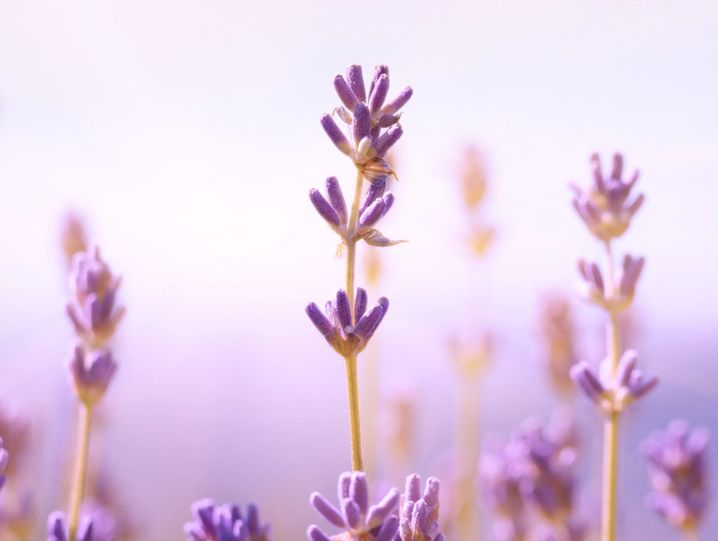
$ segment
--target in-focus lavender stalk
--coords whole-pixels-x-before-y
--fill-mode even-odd
[[[258,507],[253,504],[248,504],[244,513],[237,504],[216,505],[211,499],[203,499],[194,503],[192,507],[193,520],[185,524],[184,530],[187,541],[270,541],[270,526],[260,521]]]
[[[643,444],[643,452],[648,462],[652,490],[647,499],[648,505],[665,518],[668,524],[684,532],[686,540],[696,539],[709,502],[707,467],[707,449],[709,437],[708,432],[701,428],[690,430],[687,424],[681,420],[671,422],[665,431],[656,431]]]
[[[330,139],[341,152],[350,158],[357,171],[353,200],[347,204],[336,176],[328,178],[326,184],[326,196],[314,188],[309,194],[310,200],[319,214],[340,238],[342,245],[346,247],[347,258],[345,288],[337,294],[336,303],[329,304],[324,315],[313,302],[307,308],[307,314],[321,333],[345,361],[349,407],[352,469],[363,470],[359,413],[357,355],[363,349],[386,312],[389,303],[383,297],[378,304],[366,313],[366,294],[355,286],[356,244],[362,240],[371,246],[390,246],[402,242],[386,238],[375,226],[394,204],[394,195],[386,191],[387,178],[396,175],[384,158],[386,154],[402,135],[399,111],[412,95],[412,90],[408,87],[391,101],[386,102],[389,86],[389,72],[386,66],[377,66],[368,93],[365,86],[361,66],[353,65],[347,69],[346,76],[336,75],[334,87],[343,105],[335,109],[335,113],[348,127],[348,133],[341,129],[330,114],[321,117],[321,124]],[[363,198],[364,179],[369,180],[369,186]]]
[[[618,433],[619,415],[627,405],[644,395],[657,384],[655,377],[646,379],[636,367],[637,355],[630,350],[622,354],[618,314],[630,307],[644,263],[643,258],[624,257],[619,274],[615,274],[612,241],[625,233],[634,215],[643,203],[644,197],[640,195],[629,201],[632,189],[638,180],[638,171],[628,180],[623,179],[623,156],[614,154],[610,177],[603,174],[598,154],[593,154],[590,159],[593,175],[593,181],[588,191],[574,186],[573,206],[590,231],[604,246],[606,262],[603,272],[598,264],[579,260],[579,271],[583,281],[583,294],[586,299],[603,309],[607,314],[607,358],[601,363],[600,375],[596,375],[585,362],[572,367],[571,376],[579,387],[605,413],[602,515],[601,541],[616,541]]]
[[[323,532],[317,525],[311,525],[307,531],[309,541],[330,541],[335,538],[345,541],[394,541],[399,531],[400,522],[396,512],[401,499],[398,489],[391,489],[377,504],[369,505],[369,489],[366,477],[363,472],[354,471],[341,474],[338,481],[338,508],[318,492],[311,493],[310,503],[318,513],[332,525],[343,531],[340,535],[331,537]]]
[[[64,528],[64,518],[60,521],[60,515],[51,516],[50,535],[57,535],[61,532],[67,531],[67,541],[78,541],[80,514],[87,481],[89,449],[93,409],[104,395],[115,374],[117,367],[108,345],[124,313],[124,308],[115,306],[120,281],[100,257],[99,249],[95,248],[74,255],[69,281],[71,290],[71,298],[67,305],[67,312],[77,337],[68,367],[71,383],[78,398],[78,438],[66,531]],[[82,535],[91,536],[91,527]]]

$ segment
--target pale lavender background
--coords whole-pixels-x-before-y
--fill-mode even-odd
[[[547,414],[553,402],[537,366],[536,317],[539,292],[573,283],[575,257],[599,253],[568,207],[567,180],[587,178],[586,159],[591,150],[627,152],[629,168],[640,164],[648,202],[620,247],[647,255],[649,263],[639,291],[642,338],[638,345],[649,369],[663,378],[662,387],[632,414],[625,428],[622,539],[674,539],[672,533],[642,507],[647,480],[635,443],[679,414],[718,433],[717,242],[718,105],[718,12],[714,2],[625,1],[397,2],[193,2],[183,1],[28,2],[4,0],[0,10],[0,393],[31,409],[46,428],[40,441],[51,460],[36,471],[44,506],[59,506],[72,404],[61,368],[71,332],[62,315],[64,284],[56,237],[60,215],[70,205],[84,211],[113,266],[124,274],[123,299],[129,309],[117,351],[122,367],[108,400],[108,425],[92,451],[105,457],[123,493],[145,524],[144,539],[178,539],[192,499],[204,496],[260,503],[280,539],[300,539],[313,516],[305,502],[311,489],[333,492],[336,475],[348,466],[342,366],[305,319],[305,301],[326,299],[341,282],[342,263],[332,258],[336,241],[310,209],[305,192],[333,173],[346,182],[352,170],[322,134],[317,118],[336,103],[330,80],[350,62],[390,64],[395,86],[411,83],[417,91],[403,119],[399,199],[385,232],[412,242],[385,252],[388,275],[381,289],[394,303],[379,336],[389,379],[409,378],[421,392],[422,422],[416,468],[425,474],[451,438],[454,378],[443,343],[452,329],[484,325],[497,330],[501,348],[485,382],[484,425],[502,431],[531,413]],[[454,176],[458,152],[469,141],[479,141],[491,158],[490,218],[499,227],[499,240],[487,264],[472,267],[458,238],[463,224]],[[600,317],[588,307],[579,308],[586,351],[598,355]],[[585,406],[585,430],[598,430],[598,417]],[[718,512],[713,509],[704,538],[718,532]],[[585,514],[596,516],[596,496],[585,495]],[[597,461],[584,474],[592,490]]]

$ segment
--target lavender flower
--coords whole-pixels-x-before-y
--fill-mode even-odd
[[[321,119],[321,123],[328,136],[341,152],[350,157],[368,180],[375,184],[383,184],[388,176],[395,174],[384,158],[389,149],[396,143],[403,133],[399,123],[400,115],[399,111],[409,100],[414,92],[408,86],[393,100],[386,102],[389,89],[389,71],[387,66],[381,65],[376,67],[368,94],[365,87],[361,66],[353,65],[347,69],[346,76],[336,75],[334,82],[334,87],[343,105],[336,108],[334,112],[350,129],[351,137],[347,137],[330,115],[324,115]]]
[[[361,472],[346,472],[340,475],[338,483],[338,489],[339,509],[320,494],[315,492],[310,497],[310,503],[320,515],[333,525],[343,530],[342,540],[351,541],[394,541],[399,529],[399,518],[395,515],[400,498],[400,493],[395,489],[390,490],[379,503],[369,506],[369,490],[365,474]],[[332,538],[327,535],[314,524],[307,529],[307,536],[310,541],[331,541]]]
[[[635,258],[630,255],[626,255],[623,260],[622,265],[615,284],[606,284],[600,267],[595,263],[590,263],[582,259],[578,263],[578,268],[582,278],[582,295],[584,299],[611,312],[616,313],[626,310],[632,303],[637,283],[642,271],[645,261],[643,257]]]
[[[184,526],[185,535],[188,541],[270,541],[270,528],[268,524],[261,524],[258,509],[254,504],[249,504],[244,515],[238,505],[226,504],[218,506],[210,499],[204,499],[193,503],[192,510],[195,519]]]
[[[72,297],[67,306],[67,312],[78,336],[88,343],[94,346],[99,346],[103,344],[113,335],[117,325],[124,314],[124,307],[115,307],[116,296],[120,283],[120,278],[113,275],[108,266],[100,257],[99,249],[95,248],[89,251],[77,253],[73,258],[70,282]]]
[[[440,533],[438,520],[439,514],[439,480],[433,477],[427,478],[424,495],[421,495],[421,478],[415,474],[407,476],[405,492],[402,500],[399,531],[395,541],[444,541],[444,535]]]
[[[336,295],[336,300],[327,302],[325,312],[321,311],[315,303],[310,303],[306,308],[306,313],[319,331],[336,351],[345,358],[362,351],[366,346],[386,314],[389,306],[389,300],[382,296],[372,308],[367,311],[367,295],[365,289],[357,288],[354,313],[352,317],[348,295],[344,290],[339,290]]]
[[[68,212],[63,218],[61,230],[60,242],[62,251],[68,265],[72,265],[72,261],[76,253],[87,251],[87,236],[85,224],[80,216],[73,212]]]
[[[6,452],[13,457],[12,462],[8,464],[4,474],[11,477],[18,470],[28,450],[30,438],[30,424],[29,420],[22,412],[8,404],[0,402],[0,431]]]
[[[577,186],[573,186],[575,194],[573,201],[573,206],[592,234],[601,240],[608,241],[613,238],[621,236],[627,229],[633,216],[641,206],[645,197],[641,194],[629,202],[630,193],[638,178],[638,171],[635,171],[629,180],[623,180],[623,156],[617,152],[613,158],[613,166],[610,177],[606,178],[601,169],[599,154],[593,154],[590,160],[593,173],[593,184],[586,192]]]
[[[614,378],[610,376],[610,359],[606,358],[602,362],[600,368],[600,376],[595,375],[588,363],[584,361],[578,363],[571,369],[571,377],[581,390],[607,414],[622,412],[626,407],[649,392],[657,385],[658,381],[657,377],[645,378],[642,372],[637,368],[638,354],[632,350],[627,350],[621,357]]]
[[[685,422],[680,420],[671,422],[666,430],[653,433],[643,444],[643,452],[648,461],[652,490],[647,500],[650,507],[663,516],[670,525],[685,531],[696,530],[701,524],[709,501],[706,472],[708,432],[700,427],[691,431]]]
[[[104,395],[117,369],[117,366],[110,351],[106,349],[102,349],[86,352],[80,344],[76,344],[68,366],[75,391],[79,399],[87,406],[94,406]]]
[[[65,515],[61,512],[53,512],[48,519],[48,530],[47,541],[70,541],[70,536],[68,532],[68,527],[66,522]],[[94,541],[92,521],[86,517],[81,520],[76,537],[76,541]]]
[[[560,294],[554,293],[545,297],[541,305],[540,324],[542,341],[544,346],[543,363],[555,390],[562,394],[567,394],[575,390],[569,374],[571,367],[576,363],[575,329],[574,316],[568,299]]]
[[[86,519],[92,523],[92,541],[116,541],[120,538],[119,534],[120,528],[118,520],[116,516],[108,507],[102,505],[97,501],[91,500],[83,503],[81,513]]]
[[[0,490],[4,486],[6,479],[4,473],[7,468],[8,463],[9,459],[9,454],[3,446],[3,441],[0,437]]]

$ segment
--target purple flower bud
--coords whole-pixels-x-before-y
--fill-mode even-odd
[[[572,367],[570,373],[571,378],[578,386],[591,400],[600,405],[605,398],[606,390],[592,371],[588,363],[583,360]]]
[[[623,260],[622,269],[619,278],[619,289],[622,296],[626,299],[632,299],[635,293],[635,288],[643,268],[645,261],[644,257],[635,258],[629,255],[626,255]]]
[[[346,106],[348,110],[353,111],[358,103],[357,98],[345,80],[341,75],[337,75],[334,80],[334,87],[342,103]]]
[[[388,66],[384,65],[377,65],[375,68],[373,77],[370,85],[369,94],[370,99],[374,92],[379,79],[384,75],[388,78],[389,74],[389,70]]]
[[[336,292],[336,301],[334,307],[335,313],[339,324],[345,332],[352,327],[352,321],[351,310],[348,295],[342,288]]]
[[[339,128],[330,115],[326,114],[321,117],[321,123],[326,133],[334,144],[340,151],[350,157],[352,153],[352,148],[344,133]]]
[[[368,107],[363,103],[358,103],[353,110],[353,122],[352,126],[354,141],[356,146],[365,138],[370,136],[371,124],[370,116]]]
[[[312,302],[306,308],[306,312],[309,317],[316,327],[325,338],[331,342],[335,334],[335,330],[333,325],[316,304]]]
[[[9,459],[9,454],[7,450],[3,446],[3,441],[0,437],[0,490],[4,485],[7,478],[3,474],[6,470]]]
[[[389,517],[396,509],[399,498],[398,491],[392,490],[379,504],[368,507],[368,497],[369,491],[364,474],[360,472],[348,472],[339,477],[338,490],[341,507],[341,512],[324,498],[315,493],[310,499],[311,505],[326,519],[332,524],[344,530],[348,538],[365,539],[374,539],[384,541],[392,541],[398,525],[395,517]],[[318,527],[313,525],[307,531],[307,535],[310,541],[325,541],[333,539],[321,531]]]
[[[83,347],[77,343],[74,349],[69,365],[69,370],[76,394],[81,401],[89,406],[95,405],[102,397],[106,391],[117,369],[117,366],[109,350],[101,349],[86,353]]]
[[[368,299],[366,291],[362,288],[357,288],[356,296],[355,301],[355,312],[354,321],[358,322],[364,314],[366,310]]]
[[[367,191],[364,202],[360,208],[360,214],[364,212],[376,199],[382,197],[386,189],[386,182],[376,183],[378,184],[371,183]]]
[[[309,196],[310,200],[321,217],[330,224],[330,226],[338,227],[341,222],[339,215],[329,202],[324,197],[317,189],[310,189]]]
[[[386,298],[382,297],[369,312],[365,314],[357,324],[353,333],[360,337],[364,342],[368,342],[378,327],[388,310],[388,301]]]
[[[687,424],[679,420],[671,423],[666,430],[653,433],[643,444],[642,450],[648,462],[652,491],[647,499],[648,505],[665,518],[670,525],[685,531],[697,530],[703,520],[709,502],[708,483],[706,472],[708,434],[706,430],[698,428],[690,431]]]
[[[366,95],[365,86],[362,73],[362,69],[360,65],[352,65],[347,68],[346,74],[349,85],[357,99],[362,102],[366,102]]]
[[[389,81],[388,74],[382,74],[375,82],[375,84],[369,97],[369,109],[373,115],[380,110],[383,105],[387,95],[389,87]]]
[[[383,199],[378,198],[363,211],[359,218],[359,224],[360,228],[369,228],[376,224],[379,219],[383,216],[384,212],[385,204]]]
[[[444,537],[439,530],[439,480],[432,477],[427,480],[424,497],[420,497],[421,478],[414,474],[407,477],[406,486],[400,517],[400,523],[398,541],[438,541]]]
[[[211,499],[205,499],[195,502],[192,507],[193,520],[185,524],[184,529],[185,535],[188,541],[270,541],[270,526],[266,524],[261,524],[256,506],[252,504],[247,505],[246,515],[242,513],[240,507],[234,504],[225,504],[217,507]]]
[[[406,87],[398,96],[384,106],[382,110],[383,113],[389,115],[393,115],[399,111],[409,100],[413,96],[413,91],[411,87]]]
[[[327,193],[329,197],[329,202],[336,212],[339,218],[340,224],[346,224],[347,220],[347,210],[345,200],[339,183],[336,177],[329,177],[326,182]]]
[[[399,140],[403,133],[402,127],[398,124],[391,127],[385,132],[378,137],[375,143],[375,147],[376,153],[379,157],[383,157],[394,144]]]
[[[57,511],[50,514],[48,520],[47,541],[70,541],[70,538],[64,513]],[[86,517],[82,517],[80,523],[76,537],[76,541],[93,541],[93,528],[92,521]]]

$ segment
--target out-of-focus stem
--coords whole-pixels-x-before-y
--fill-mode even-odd
[[[693,528],[691,529],[685,530],[682,537],[683,541],[699,541],[699,538],[697,528]]]
[[[68,532],[70,541],[75,541],[79,522],[80,509],[84,494],[87,477],[89,449],[92,415],[92,407],[80,401],[78,412],[78,436],[71,493],[70,498],[68,518]]]
[[[363,471],[363,466],[361,444],[361,438],[359,414],[358,380],[357,373],[357,360],[356,355],[350,355],[345,358],[349,411],[350,429],[351,449],[352,469],[355,471]]]
[[[479,382],[480,378],[479,374],[462,373],[459,392],[459,418],[457,439],[459,456],[458,455],[460,476],[457,487],[459,508],[456,515],[457,539],[469,539],[476,540],[479,536],[475,489],[477,470],[477,458],[479,454],[479,431],[480,413]]]
[[[357,365],[357,357],[354,353],[345,358],[349,411],[351,446],[352,468],[355,472],[363,470],[361,443]],[[349,300],[352,323],[355,324],[355,277],[356,255],[356,233],[360,201],[363,182],[363,175],[361,169],[357,167],[357,173],[355,191],[348,222],[347,257],[346,280],[346,290]]]
[[[617,487],[618,477],[618,428],[619,416],[618,412],[612,411],[608,415],[604,423],[603,478],[603,504],[601,536],[602,541],[615,541],[616,535]],[[612,307],[609,311],[609,318],[606,335],[607,341],[607,354],[610,361],[610,375],[612,382],[615,376],[620,356],[620,332],[617,312]],[[605,272],[609,298],[615,298],[614,262],[610,241],[606,241],[605,245],[606,257],[606,267]]]

